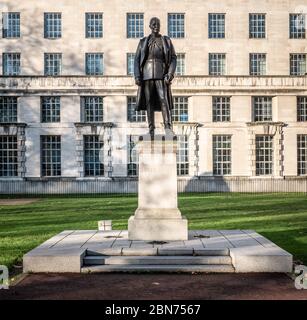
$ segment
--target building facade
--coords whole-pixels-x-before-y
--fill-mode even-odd
[[[136,192],[138,164],[136,148],[138,136],[147,132],[146,113],[133,111],[137,89],[133,76],[133,59],[139,39],[149,34],[149,19],[157,15],[161,20],[161,33],[171,36],[178,57],[177,74],[172,86],[175,106],[173,112],[174,130],[178,136],[178,175],[179,191],[307,191],[307,88],[306,65],[307,45],[306,24],[307,0],[222,0],[218,2],[198,0],[175,1],[151,0],[110,1],[102,0],[81,1],[77,0],[39,1],[3,0],[0,5],[2,19],[0,45],[1,54],[0,67],[2,74],[0,78],[0,193]],[[163,132],[161,114],[155,114],[159,132]]]

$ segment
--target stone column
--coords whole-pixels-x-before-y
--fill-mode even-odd
[[[188,236],[188,223],[186,218],[182,217],[178,208],[177,197],[177,166],[176,161],[177,141],[174,137],[155,136],[155,140],[151,141],[149,136],[145,136],[140,141],[137,148],[139,155],[139,165],[138,208],[133,216],[131,216],[128,222],[128,235],[130,240],[158,241],[187,240]]]

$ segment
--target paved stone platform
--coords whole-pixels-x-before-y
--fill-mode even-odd
[[[131,272],[135,271],[162,272],[203,272],[207,273],[220,272],[292,272],[293,256],[269,240],[252,230],[191,230],[187,241],[171,241],[164,243],[159,243],[147,241],[129,241],[127,230],[100,231],[94,230],[71,230],[64,231],[48,240],[25,255],[23,259],[24,272],[58,272],[69,273],[92,272]]]

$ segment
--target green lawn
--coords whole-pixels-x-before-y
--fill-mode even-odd
[[[189,220],[189,229],[254,229],[293,254],[297,260],[307,263],[307,194],[214,194],[180,194],[179,199],[179,206],[182,212]],[[114,229],[120,229],[127,228],[127,220],[137,207],[137,196],[109,196],[77,197],[45,197],[34,203],[26,205],[0,206],[0,263],[12,267],[13,264],[21,262],[23,254],[59,232],[69,229],[97,229],[97,220],[112,219]]]

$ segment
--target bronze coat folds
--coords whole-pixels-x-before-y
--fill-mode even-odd
[[[143,80],[143,69],[148,56],[148,43],[150,36],[141,39],[137,48],[135,56],[134,65],[134,75],[136,79]],[[161,36],[162,40],[163,48],[165,59],[165,66],[164,75],[168,74],[174,77],[175,69],[176,71],[177,58],[174,47],[171,40],[168,36]],[[138,90],[136,104],[136,111],[146,110],[146,102],[144,90],[144,81],[142,81],[142,85],[138,87]],[[171,110],[173,108],[173,101],[171,91],[171,86],[167,84],[167,92],[168,102]],[[161,106],[157,98],[156,101],[153,101],[155,111],[161,111]]]

